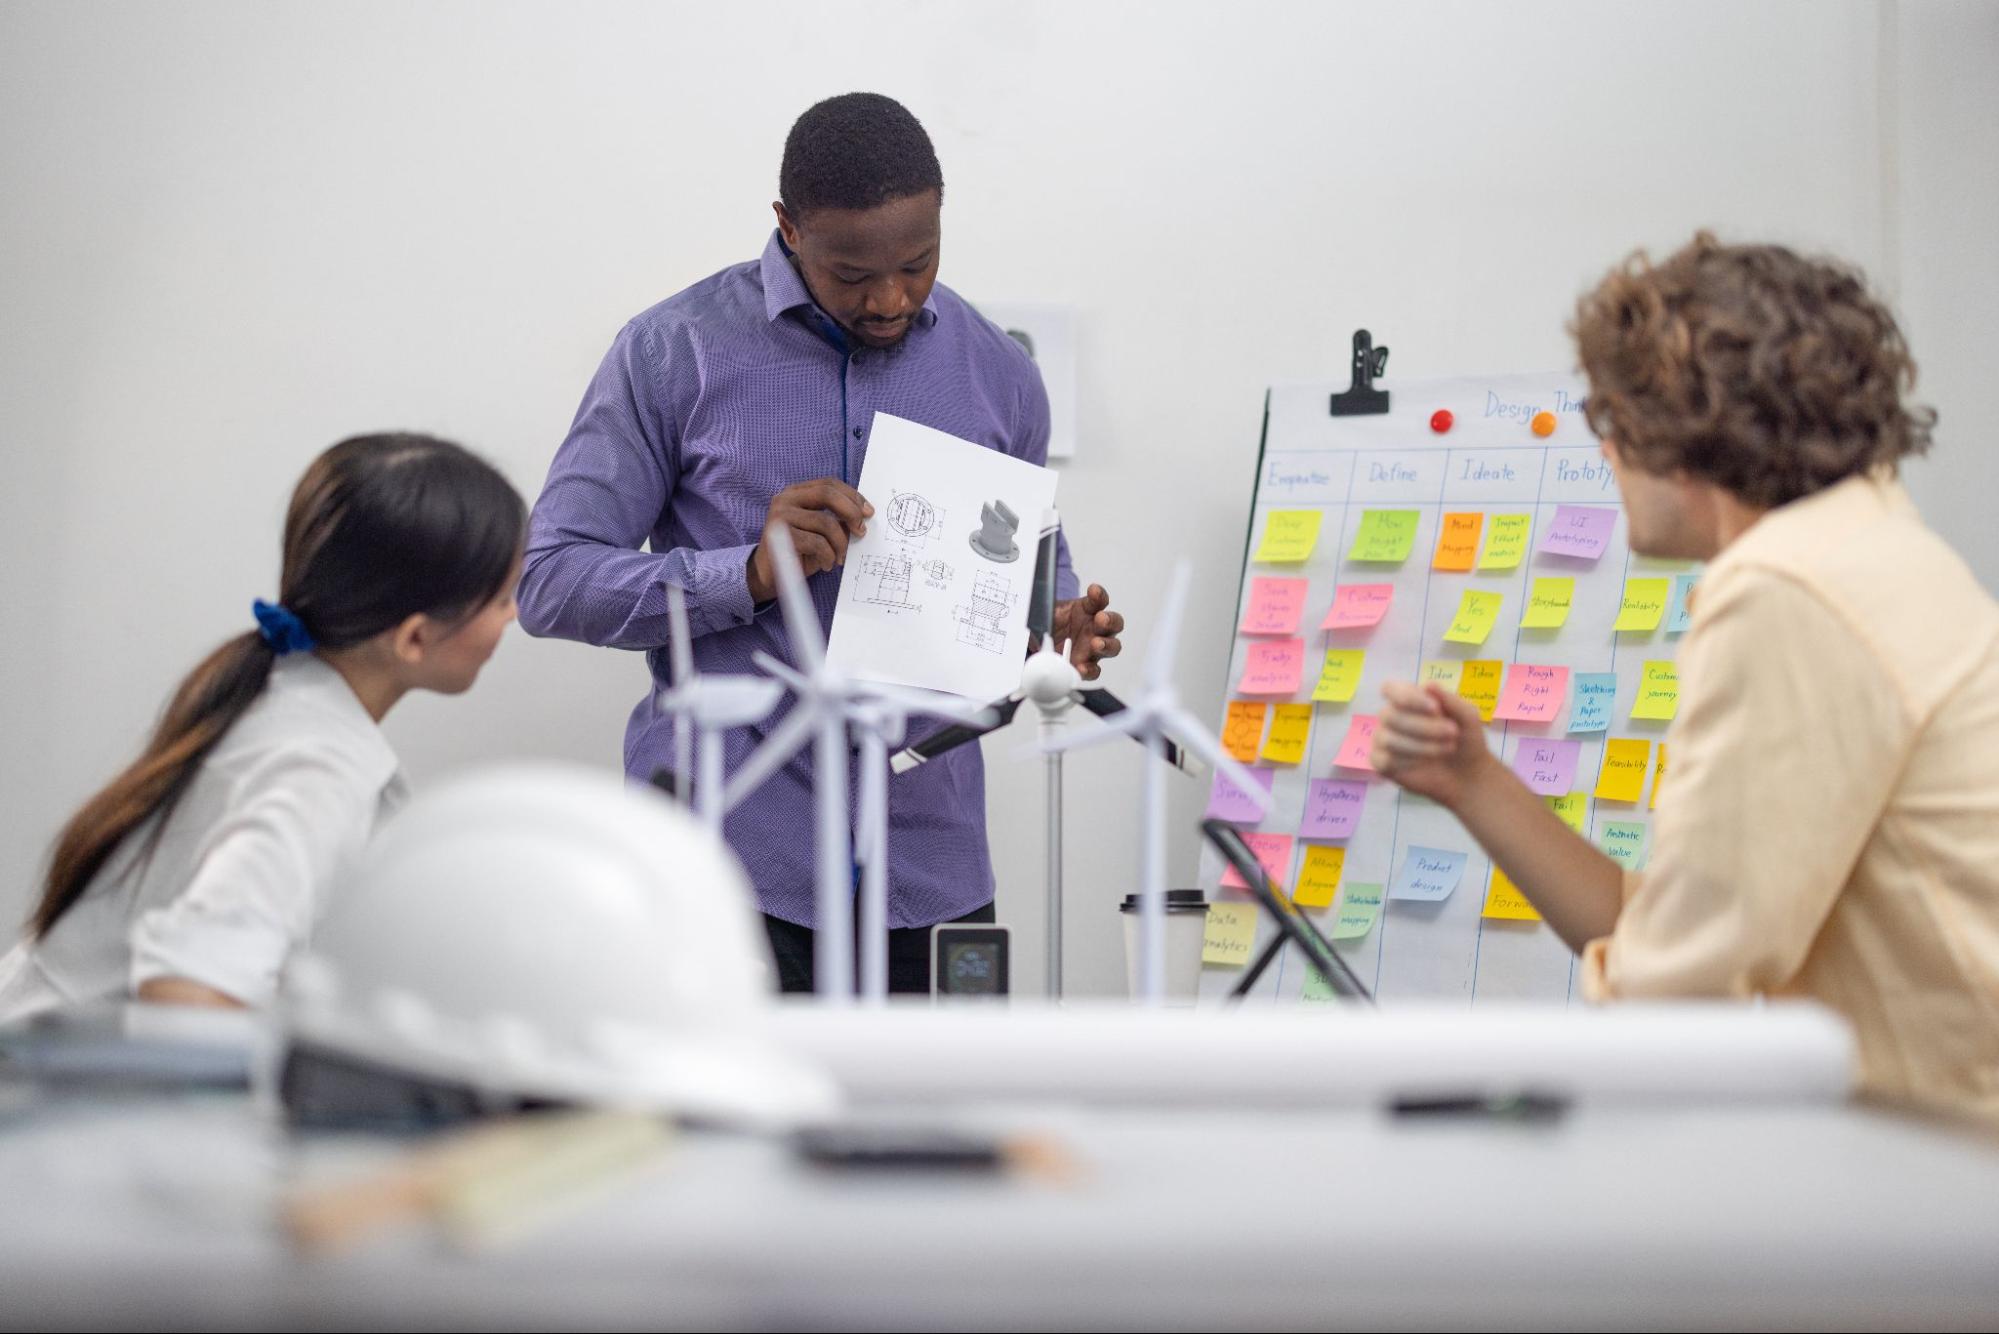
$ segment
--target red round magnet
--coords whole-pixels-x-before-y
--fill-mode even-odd
[[[1434,433],[1441,434],[1448,432],[1454,424],[1454,417],[1451,411],[1447,409],[1440,409],[1431,416],[1429,424]]]

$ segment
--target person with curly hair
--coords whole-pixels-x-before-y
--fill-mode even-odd
[[[1680,654],[1681,702],[1670,732],[1673,775],[1658,794],[1649,867],[1630,873],[1568,829],[1487,749],[1475,706],[1439,688],[1392,682],[1371,757],[1380,774],[1451,809],[1581,959],[1580,980],[1589,998],[1809,996],[1844,1015],[1856,1033],[1864,1089],[1999,1118],[1999,610],[1961,559],[1925,525],[1897,478],[1900,460],[1928,450],[1935,414],[1904,402],[1915,368],[1893,317],[1852,268],[1769,245],[1724,245],[1705,232],[1661,264],[1634,255],[1581,300],[1573,327],[1589,389],[1585,410],[1621,490],[1635,553],[1707,561]]]

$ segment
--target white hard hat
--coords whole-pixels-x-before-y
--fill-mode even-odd
[[[338,888],[308,947],[288,970],[285,1009],[290,1037],[316,1048],[423,1076],[521,1095],[656,1109],[707,1118],[779,1125],[826,1114],[836,1099],[829,1079],[779,1048],[765,1031],[773,1002],[769,951],[743,870],[719,840],[666,798],[594,769],[544,764],[506,766],[459,778],[421,796],[389,824]]]

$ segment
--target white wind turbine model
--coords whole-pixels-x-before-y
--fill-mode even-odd
[[[674,717],[674,772],[676,796],[690,801],[703,823],[719,836],[726,811],[722,746],[724,729],[761,721],[772,712],[784,692],[780,682],[748,675],[698,673],[694,663],[684,592],[678,585],[665,585],[669,611],[671,687],[656,697],[656,706]],[[698,736],[698,767],[691,790],[689,768],[697,749]]]
[[[1175,743],[1194,753],[1242,789],[1262,813],[1268,809],[1269,799],[1244,767],[1225,751],[1218,739],[1180,705],[1173,679],[1173,663],[1190,574],[1190,565],[1183,559],[1176,565],[1153,640],[1142,695],[1123,710],[1104,719],[1105,728],[1062,736],[1046,743],[1050,750],[1067,751],[1095,745],[1120,734],[1137,740],[1150,753],[1144,776],[1142,805],[1144,841],[1140,895],[1141,927],[1139,939],[1140,999],[1151,1006],[1164,1000],[1166,871],[1165,866],[1165,778],[1167,746]]]
[[[1126,708],[1122,701],[1102,686],[1086,686],[1070,657],[1070,643],[1055,641],[1054,622],[1057,593],[1059,515],[1051,509],[1045,517],[1039,544],[1034,589],[1028,608],[1028,628],[1041,644],[1025,661],[1020,687],[990,705],[993,720],[986,726],[949,725],[898,752],[890,762],[894,773],[906,772],[1011,723],[1023,703],[1033,703],[1040,718],[1040,747],[1046,757],[1047,842],[1046,907],[1047,936],[1046,993],[1053,1000],[1061,999],[1063,965],[1063,764],[1061,752],[1050,744],[1062,731],[1075,705],[1100,718],[1109,718]],[[1204,772],[1197,761],[1169,741],[1164,752],[1169,763],[1197,778]]]
[[[781,607],[797,670],[760,651],[754,657],[760,667],[793,689],[795,707],[729,780],[722,794],[725,810],[774,774],[811,740],[815,745],[816,872],[814,962],[816,989],[821,996],[842,1004],[852,995],[854,912],[846,790],[848,729],[852,727],[860,749],[860,798],[857,819],[861,871],[862,995],[872,1002],[887,996],[887,747],[900,741],[909,716],[922,715],[975,724],[991,717],[984,707],[941,693],[850,678],[827,660],[822,632],[788,534],[780,527],[769,532]]]

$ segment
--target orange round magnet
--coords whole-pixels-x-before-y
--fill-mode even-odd
[[[1531,429],[1536,436],[1545,437],[1552,435],[1557,426],[1557,419],[1554,413],[1547,411],[1541,411],[1534,416],[1531,421]]]

